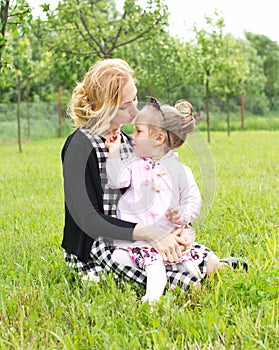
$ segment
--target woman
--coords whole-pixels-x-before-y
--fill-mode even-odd
[[[124,61],[120,59],[105,59],[94,64],[85,75],[83,81],[77,85],[73,92],[69,110],[69,114],[74,122],[76,131],[68,137],[62,151],[65,203],[65,222],[62,246],[65,251],[66,264],[91,279],[98,280],[101,273],[105,271],[112,271],[116,276],[120,274],[128,279],[132,279],[140,283],[145,283],[146,279],[145,273],[129,263],[129,255],[114,254],[112,239],[135,240],[146,240],[161,254],[163,261],[176,262],[190,244],[183,229],[178,229],[172,234],[165,233],[153,226],[145,226],[120,220],[115,218],[117,201],[121,193],[117,190],[110,189],[107,183],[105,167],[108,154],[104,141],[115,139],[121,125],[131,123],[138,112],[137,107],[137,91],[131,67]],[[187,272],[182,273],[172,268],[167,268],[167,277],[172,288],[180,284],[182,289],[187,289],[190,282],[196,282],[196,278]],[[208,274],[221,267],[220,260],[209,248],[203,247],[206,252],[204,262],[200,267],[202,274]],[[125,158],[132,150],[128,136],[121,130],[121,157]],[[193,235],[191,244],[196,240]]]

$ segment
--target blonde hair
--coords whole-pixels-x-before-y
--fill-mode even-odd
[[[149,105],[149,104],[144,107],[139,114],[137,120],[141,122],[147,123],[150,134],[153,135],[160,131],[164,131],[167,137],[167,131],[169,134],[170,144],[168,145],[168,138],[166,137],[166,144],[171,148],[178,148],[185,142],[187,135],[192,133],[195,128],[195,121],[193,113],[193,109],[192,104],[185,100],[180,100],[176,102],[174,107],[169,105],[164,105],[160,106],[160,109],[156,108],[153,104]],[[163,116],[164,113],[165,119]]]
[[[74,124],[75,128],[85,127],[88,128],[91,133],[101,134],[109,128],[111,120],[114,118],[118,111],[121,101],[123,87],[133,76],[133,71],[126,61],[117,58],[115,59],[104,59],[97,62],[86,73],[82,82],[78,83],[73,92],[68,108],[68,113]]]

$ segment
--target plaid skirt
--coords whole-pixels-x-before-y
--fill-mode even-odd
[[[94,240],[91,250],[90,257],[87,263],[78,260],[75,255],[65,252],[64,257],[67,266],[74,269],[76,272],[85,276],[95,277],[96,281],[106,272],[112,272],[115,279],[123,278],[128,281],[133,281],[139,284],[146,284],[146,275],[145,270],[123,265],[115,262],[112,258],[112,253],[115,248],[111,246],[111,241],[100,237]],[[191,283],[195,285],[199,280],[188,272],[180,272],[174,263],[170,265],[166,265],[166,272],[168,284],[171,289],[178,287],[186,291]],[[214,252],[205,246],[196,243],[192,246],[204,257],[201,263],[198,265],[202,275],[205,276],[206,272],[206,263],[209,257]]]

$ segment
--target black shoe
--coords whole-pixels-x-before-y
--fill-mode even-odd
[[[234,268],[232,269],[242,268],[246,271],[248,271],[248,263],[244,260],[239,258],[233,257],[228,257],[226,258],[220,259],[220,261],[228,266]]]

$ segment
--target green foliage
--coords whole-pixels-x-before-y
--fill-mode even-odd
[[[197,74],[203,79],[204,83],[213,72],[220,69],[223,57],[222,52],[224,43],[222,31],[224,27],[224,21],[222,17],[220,17],[216,11],[214,18],[206,17],[208,29],[198,29],[196,26],[194,30],[196,35],[196,64]]]
[[[0,39],[0,78],[1,76],[0,84],[5,87],[6,81],[6,77],[9,76],[10,68],[13,63],[13,59],[6,57],[4,55],[6,49],[7,41],[6,35],[9,30],[14,39],[25,36],[26,34],[30,33],[30,24],[32,17],[31,10],[26,0],[22,0],[16,1],[13,0],[9,1],[1,1],[1,9],[0,16],[1,22],[0,26],[1,30]],[[14,53],[13,58],[17,58],[18,53]]]
[[[206,114],[208,142],[210,142],[210,110],[209,101],[211,93],[212,87],[212,79],[217,72],[222,71],[222,67],[224,58],[224,42],[222,30],[224,26],[224,21],[222,17],[219,17],[217,11],[216,12],[214,18],[206,18],[209,28],[208,30],[204,29],[199,30],[195,27],[196,41],[197,45],[196,46],[196,73],[202,81],[204,86],[205,110]]]
[[[190,59],[186,55],[186,51],[182,42],[176,38],[170,37],[168,33],[162,32],[146,41],[135,42],[131,45],[131,49],[136,60],[135,61],[135,72],[137,77],[139,77],[137,84],[140,96],[142,96],[142,100],[146,100],[146,96],[153,95],[160,99],[163,102],[173,104],[176,100],[180,99],[179,89],[184,85],[189,85],[190,81],[188,78],[191,72],[188,68],[190,65]]]
[[[151,35],[156,35],[161,28],[167,23],[167,15],[166,8],[161,1],[149,0],[149,6],[147,10],[142,9],[134,0],[125,0],[121,14],[116,8],[115,1],[111,0],[107,1],[96,1],[95,3],[84,0],[59,1],[59,3],[56,10],[48,13],[47,27],[51,34],[52,40],[48,42],[48,47],[53,47],[55,51],[81,55],[101,58],[113,56],[116,49],[144,37],[146,40]],[[49,39],[49,32],[44,33]]]
[[[212,133],[211,149],[215,163],[217,176],[217,188],[211,212],[206,219],[197,229],[198,240],[212,248],[220,256],[235,255],[245,257],[250,265],[249,273],[224,269],[217,275],[205,281],[201,290],[185,292],[179,290],[167,291],[160,302],[152,308],[140,302],[144,289],[131,283],[115,282],[110,275],[98,284],[81,282],[81,278],[65,267],[61,242],[63,226],[63,196],[60,154],[64,139],[53,139],[25,144],[23,153],[19,154],[16,145],[0,146],[0,166],[1,170],[0,187],[0,267],[0,329],[0,349],[94,349],[98,350],[117,349],[260,349],[277,349],[279,341],[279,309],[278,286],[279,279],[278,240],[278,181],[279,165],[277,159],[279,148],[279,132],[260,132],[235,132],[229,138],[223,133]],[[180,158],[192,168],[192,159],[186,148],[180,148]],[[193,166],[195,175],[198,168]]]
[[[258,35],[251,33],[247,32],[246,37],[263,61],[263,65],[264,73],[266,78],[265,87],[265,93],[270,102],[271,109],[277,109],[279,104],[278,102],[279,88],[279,49],[278,44],[270,39],[263,35]]]

